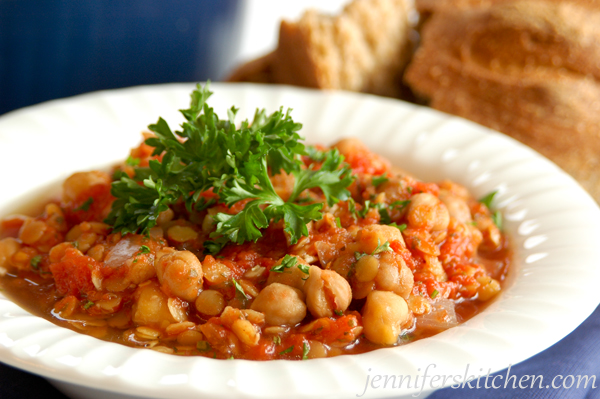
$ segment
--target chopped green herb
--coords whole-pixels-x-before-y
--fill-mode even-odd
[[[77,211],[88,211],[94,200],[92,197],[90,197],[82,204],[78,207],[73,210]]]
[[[439,291],[437,289],[435,290],[431,293],[431,298],[434,299],[439,295]]]
[[[373,252],[371,255],[374,255],[383,252],[390,251],[391,249],[390,244],[387,240],[384,244],[380,244]],[[378,243],[379,245],[379,240]]]
[[[405,224],[398,225],[394,222],[395,223],[391,223],[390,226],[392,226],[398,228],[401,232],[405,230],[407,227],[407,225]]]
[[[309,158],[316,162],[323,162],[326,156],[326,151],[319,150],[314,146],[310,145],[306,147],[306,151]]]
[[[502,230],[503,224],[502,213],[501,215],[500,211],[495,211],[492,215],[492,219],[494,223],[498,228],[498,229]]]
[[[384,205],[383,207],[379,207],[380,222],[383,224],[390,224],[391,222],[391,217],[388,210]]]
[[[308,275],[309,274],[310,266],[305,264],[299,263],[298,262],[297,266],[303,273]]]
[[[491,206],[494,199],[498,192],[496,189],[495,191],[493,191],[481,198],[480,198],[478,202],[482,203],[484,205],[489,209],[491,209]]]
[[[150,252],[150,248],[148,246],[144,245],[143,244],[140,248],[140,252],[143,254],[149,254]]]
[[[83,306],[83,308],[87,310],[88,309],[93,306],[94,306],[94,302],[93,302],[89,300],[87,300],[87,301]]]
[[[283,273],[285,270],[290,268],[296,265],[298,262],[297,258],[295,256],[291,256],[287,253],[279,265],[277,265],[270,269],[270,271],[274,272]]]
[[[310,345],[304,341],[303,346],[302,360],[307,360],[308,358],[308,354],[310,350]]]
[[[337,228],[342,228],[342,226],[341,221],[339,217],[335,217],[337,218],[335,219]]]
[[[354,180],[350,167],[343,162],[344,158],[337,149],[325,151],[318,169],[316,163],[305,167],[301,157],[308,154],[299,134],[301,124],[294,122],[289,111],[285,112],[281,109],[268,116],[264,110],[257,110],[252,121],[234,122],[238,110],[233,106],[228,112],[228,118],[220,119],[206,102],[211,95],[207,85],[202,88],[199,84],[191,96],[190,108],[181,111],[186,120],[182,125],[182,130],[173,132],[165,120],[161,118],[149,128],[155,135],[144,142],[154,148],[153,155],[162,155],[161,159],[150,160],[148,167],[136,167],[133,178],[121,173],[119,180],[113,182],[111,193],[116,199],[105,222],[113,226],[113,231],[124,233],[137,232],[146,233],[155,225],[159,214],[181,200],[189,211],[205,205],[205,201],[201,194],[211,188],[221,203],[230,206],[242,201],[250,200],[238,214],[217,213],[214,217],[218,227],[210,236],[214,240],[205,243],[205,250],[215,254],[229,242],[240,243],[258,240],[262,235],[261,230],[281,220],[292,245],[308,233],[307,222],[322,219],[322,203],[304,205],[296,204],[295,200],[307,189],[320,188],[330,206],[351,197],[347,188]],[[288,200],[284,201],[276,192],[268,177],[282,172],[294,175],[294,186]]]
[[[387,241],[383,244],[382,245],[378,239],[378,245],[374,251],[369,255],[374,255],[383,252],[389,251],[391,250],[390,243]],[[364,253],[361,253],[357,251],[356,250],[355,254],[355,258],[357,261],[363,257],[370,254]]]
[[[354,200],[351,198],[349,198],[348,201],[348,210],[354,219],[356,221],[358,217],[358,213],[356,208],[356,204]]]
[[[202,352],[207,352],[211,350],[212,350],[212,348],[210,344],[206,341],[198,341],[196,345],[197,350],[201,351]]]
[[[293,345],[288,348],[278,353],[281,355],[289,353],[293,351],[294,347]]]
[[[380,222],[383,224],[390,224],[391,222],[390,210],[398,209],[396,210],[401,211],[410,203],[410,200],[405,200],[403,201],[394,201],[388,206],[384,203],[380,203],[369,205],[371,207],[378,209],[380,216]],[[367,205],[367,202],[364,203]]]
[[[79,249],[79,243],[76,241],[75,241],[71,243],[74,248]]]
[[[414,334],[407,332],[405,332],[398,336],[399,340],[399,341],[404,342],[404,343],[413,341],[415,338]]]
[[[275,345],[281,345],[281,337],[277,335],[273,337],[273,341]]]
[[[139,165],[141,160],[138,158],[134,158],[130,156],[129,156],[125,162],[126,165],[134,167]]]
[[[409,186],[407,186],[407,192],[410,194],[412,194],[413,190],[413,187]]]
[[[359,217],[364,219],[369,211],[373,208],[373,209],[378,208],[377,204],[370,203],[372,202],[368,200],[364,203],[363,209],[361,209],[358,213]]]
[[[250,298],[245,292],[242,286],[237,282],[235,278],[232,278],[232,281],[237,292],[242,295],[245,299],[250,299]]]
[[[339,310],[335,310],[334,313],[339,316],[343,316],[344,312],[343,314],[343,311]]]
[[[395,201],[390,204],[390,207],[398,209],[400,211],[402,210],[409,205],[411,201],[409,200],[397,200],[399,201]]]
[[[233,355],[232,355],[227,359],[230,360],[234,360],[235,359]]]
[[[42,256],[40,255],[35,255],[35,256],[31,258],[30,263],[31,267],[36,270],[40,269],[39,268],[39,264],[40,264],[42,260]]]
[[[383,175],[379,176],[376,176],[372,178],[372,184],[376,187],[390,180],[385,176]]]
[[[415,249],[421,246],[421,239],[418,237],[412,237],[411,244],[411,248]]]

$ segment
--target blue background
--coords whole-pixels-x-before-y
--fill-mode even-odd
[[[0,114],[18,108],[44,101],[97,90],[156,83],[213,80],[221,79],[227,72],[222,69],[225,60],[237,51],[240,8],[237,0],[110,0],[0,0]]]

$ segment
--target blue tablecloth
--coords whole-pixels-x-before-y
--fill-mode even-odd
[[[511,367],[510,375],[517,378],[511,379],[507,389],[497,378],[495,386],[503,385],[498,389],[483,389],[484,380],[480,381],[480,389],[467,387],[455,389],[447,388],[433,393],[429,399],[464,399],[475,398],[504,399],[524,398],[549,399],[554,398],[591,399],[600,398],[600,306],[585,322],[569,335],[552,347],[522,363]],[[65,398],[62,394],[42,378],[0,364],[0,398],[5,399],[17,398],[22,399],[43,399]],[[523,375],[544,376],[543,386],[551,385],[553,380],[555,386],[574,384],[568,389],[563,387],[556,389],[550,387],[542,389],[519,388],[518,383]],[[596,376],[597,381],[589,380],[585,389],[583,380],[577,389],[577,376]],[[531,386],[530,381],[523,379],[522,386]],[[506,376],[506,369],[496,374]],[[512,388],[512,382],[516,381],[517,388]],[[487,381],[489,386],[494,375]]]

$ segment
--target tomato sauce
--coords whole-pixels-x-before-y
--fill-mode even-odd
[[[292,246],[281,222],[270,224],[258,241],[227,245],[218,253],[206,254],[214,227],[214,215],[220,212],[236,215],[249,201],[241,201],[229,207],[218,203],[218,196],[210,190],[200,195],[213,204],[197,212],[179,204],[162,213],[155,228],[146,235],[115,233],[103,222],[113,202],[110,173],[86,172],[66,180],[61,201],[48,201],[38,215],[4,217],[0,225],[0,282],[5,293],[26,309],[61,326],[116,343],[178,355],[194,355],[221,359],[238,358],[256,360],[285,359],[293,360],[361,353],[376,349],[406,344],[435,334],[477,315],[500,292],[511,262],[510,241],[494,223],[490,209],[465,193],[465,189],[449,181],[437,183],[426,182],[392,171],[389,162],[358,144],[338,146],[358,177],[350,190],[354,198],[323,209],[322,219],[309,223],[309,233]],[[375,325],[379,310],[372,301],[374,291],[386,293],[399,319],[391,325]],[[151,148],[143,144],[130,153],[144,166],[153,158]],[[309,195],[312,201],[324,201],[324,194],[316,188]],[[268,290],[274,299],[259,305]],[[118,168],[128,173],[127,164]]]

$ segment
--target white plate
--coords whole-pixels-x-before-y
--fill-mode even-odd
[[[139,350],[101,341],[56,326],[25,311],[0,295],[0,361],[49,378],[73,395],[107,397],[107,391],[144,397],[211,398],[250,397],[258,398],[355,397],[364,391],[367,375],[419,375],[430,365],[428,375],[464,376],[467,364],[471,374],[483,374],[516,364],[545,349],[572,331],[593,311],[600,301],[598,258],[600,237],[600,212],[594,201],[565,173],[533,151],[504,136],[461,119],[399,101],[351,93],[314,91],[296,88],[254,85],[213,84],[211,103],[221,116],[233,104],[240,108],[240,119],[251,117],[256,107],[265,107],[270,113],[281,106],[294,108],[293,118],[305,125],[301,132],[309,142],[329,144],[343,136],[358,136],[373,149],[424,180],[437,181],[447,178],[467,186],[476,197],[497,189],[500,209],[504,212],[506,232],[512,237],[515,253],[510,278],[499,298],[483,312],[462,325],[435,336],[397,348],[377,350],[366,354],[305,361],[280,361],[258,362],[170,356],[148,350]],[[3,188],[0,194],[0,215],[5,215],[26,198],[30,198],[33,189],[66,177],[72,172],[100,167],[127,157],[129,149],[140,142],[140,131],[163,115],[172,125],[182,122],[177,110],[188,106],[192,84],[176,84],[100,92],[47,103],[11,113],[0,118],[0,172]],[[388,387],[369,388],[364,397],[396,397],[420,391],[420,387]]]

